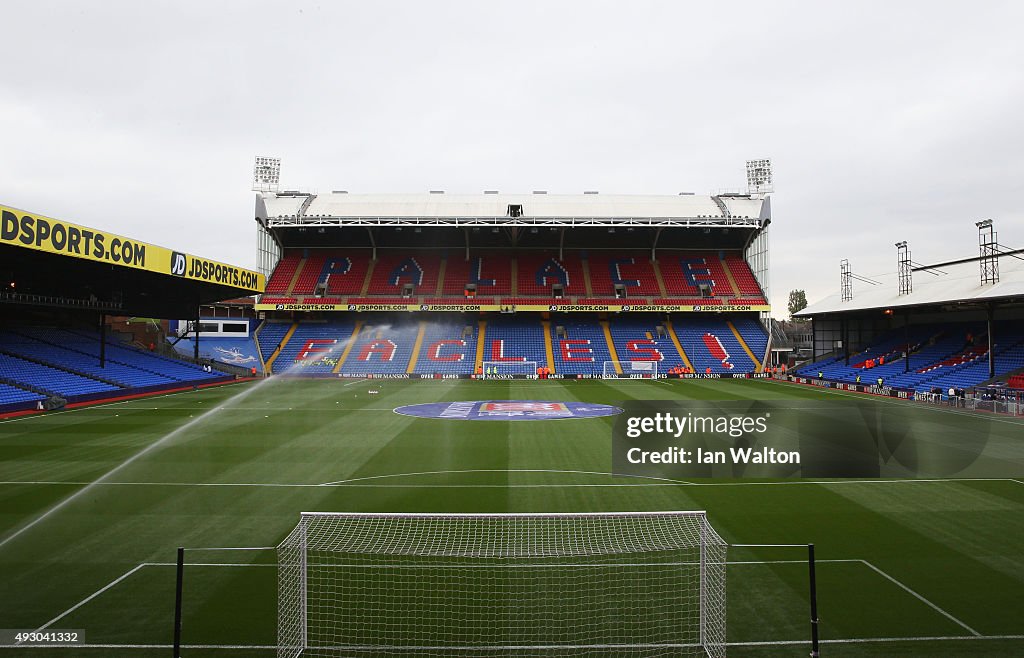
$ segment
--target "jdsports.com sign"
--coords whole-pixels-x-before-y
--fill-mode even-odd
[[[0,244],[53,254],[136,269],[239,288],[252,293],[261,293],[265,287],[265,277],[259,273],[212,260],[205,259],[113,234],[5,206],[0,205]]]

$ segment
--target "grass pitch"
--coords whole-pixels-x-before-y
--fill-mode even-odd
[[[706,482],[688,484],[610,477],[610,430],[615,417],[549,422],[473,422],[413,418],[392,413],[393,407],[432,401],[528,399],[614,403],[630,399],[815,399],[839,394],[762,381],[384,381],[379,395],[369,396],[366,381],[270,380],[0,422],[0,627],[84,629],[89,649],[0,648],[0,656],[167,656],[171,640],[176,546],[187,546],[183,635],[187,656],[273,656],[276,639],[276,572],[272,548],[295,526],[300,511],[463,512],[559,512],[706,509],[713,525],[729,543],[816,543],[821,627],[824,656],[1024,656],[1024,482],[1014,480]],[[728,627],[730,656],[807,656],[809,634],[805,553],[797,549],[730,549]],[[1024,440],[1024,422],[989,418],[894,401],[910,417],[971,422],[1005,441]]]

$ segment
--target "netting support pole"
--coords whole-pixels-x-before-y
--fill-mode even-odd
[[[706,534],[707,521],[706,517],[702,517],[700,521],[700,542],[699,565],[700,572],[699,581],[699,644],[707,652],[706,627],[706,621],[708,601],[707,600],[707,575],[706,564],[707,556],[706,552],[707,540],[707,532]]]
[[[814,544],[808,544],[809,591],[810,597],[811,644],[811,658],[817,658],[820,656],[819,647],[819,625],[820,621],[818,617],[816,590],[815,551]]]
[[[308,521],[303,517],[300,551],[300,643],[303,650],[307,649],[308,643]]]
[[[181,637],[182,615],[183,582],[184,556],[185,548],[179,547],[177,551],[176,576],[176,582],[175,605],[173,635],[173,658],[181,658]]]

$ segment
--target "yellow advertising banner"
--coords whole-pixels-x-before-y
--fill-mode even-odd
[[[132,239],[0,205],[0,244],[120,266],[237,288],[254,293],[262,292],[265,287],[265,277],[257,272],[153,245]]]
[[[770,311],[770,305],[639,305],[617,304],[613,305],[535,304],[528,305],[472,304],[321,304],[310,302],[297,302],[295,303],[259,303],[254,306],[257,311],[291,311],[308,312],[317,311],[340,312],[414,312],[421,311],[444,312],[495,312],[512,310],[526,312],[702,312]]]

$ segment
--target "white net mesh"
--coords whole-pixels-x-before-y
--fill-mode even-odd
[[[460,515],[406,514],[306,514],[279,547],[279,657],[395,656],[615,656],[725,656],[725,543],[708,523],[703,512],[656,513]]]
[[[536,375],[538,365],[536,361],[483,361],[482,365],[485,376],[510,375]]]
[[[603,377],[608,378],[626,377],[635,378],[658,378],[658,362],[654,361],[623,361],[619,362],[612,360],[610,361],[604,361],[603,370]],[[621,375],[618,373],[621,369]]]

